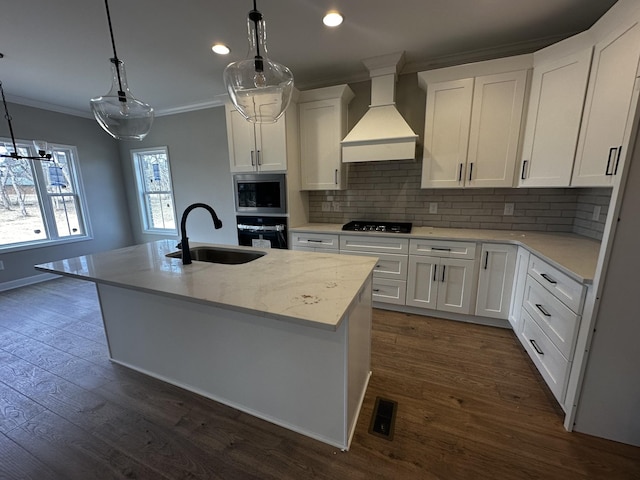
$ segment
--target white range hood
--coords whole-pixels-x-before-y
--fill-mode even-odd
[[[362,61],[370,72],[371,82],[371,104],[367,112],[342,141],[342,163],[414,159],[416,154],[416,142],[418,137],[395,107],[395,88],[397,71],[404,62],[404,53],[401,52],[367,59]]]

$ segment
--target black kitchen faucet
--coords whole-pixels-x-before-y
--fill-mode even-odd
[[[215,229],[219,229],[223,226],[221,221],[212,207],[203,203],[195,203],[188,206],[183,213],[181,221],[181,241],[178,246],[182,251],[182,264],[192,264],[192,261],[186,229],[186,222],[189,213],[196,208],[200,207],[206,209],[211,214],[214,224]]]

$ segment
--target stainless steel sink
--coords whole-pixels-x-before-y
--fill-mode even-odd
[[[211,247],[195,247],[190,249],[192,260],[197,261],[224,264],[242,264],[250,262],[264,256],[266,252],[256,252],[241,250],[230,249]],[[182,258],[182,251],[166,254],[167,257],[176,258]]]

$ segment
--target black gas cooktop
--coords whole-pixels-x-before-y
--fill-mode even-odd
[[[376,232],[399,233],[411,233],[412,223],[404,222],[392,222],[370,221],[352,221],[342,226],[342,231],[353,231]]]

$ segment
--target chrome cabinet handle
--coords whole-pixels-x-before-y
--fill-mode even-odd
[[[252,150],[251,149],[250,155],[251,161],[251,165],[254,166],[255,166],[254,153],[256,153]]]
[[[544,355],[544,352],[538,347],[536,341],[532,339],[530,339],[530,343],[531,343],[535,351],[540,355]]]
[[[551,314],[550,314],[545,310],[541,304],[535,304],[536,308],[545,316],[547,317],[551,317]]]

